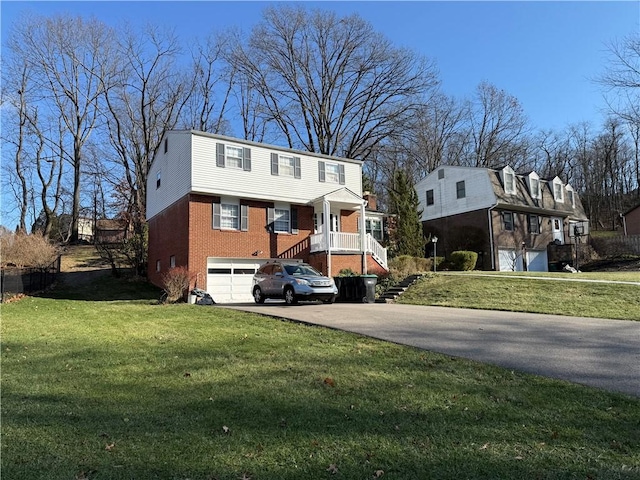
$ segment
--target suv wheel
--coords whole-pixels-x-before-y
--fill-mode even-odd
[[[263,304],[265,302],[265,298],[261,291],[260,287],[256,287],[253,292],[253,296],[255,303],[259,304]]]
[[[284,296],[285,302],[288,305],[292,305],[296,303],[298,303],[297,302],[293,288],[289,287],[287,287],[284,292]]]

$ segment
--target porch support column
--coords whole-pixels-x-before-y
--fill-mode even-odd
[[[362,274],[367,274],[367,253],[366,232],[365,207],[367,202],[364,199],[360,207],[360,238],[362,257]]]
[[[331,231],[330,208],[330,202],[323,198],[323,219],[322,230],[324,237],[324,242],[326,246],[327,252],[327,276],[332,277],[331,252]]]

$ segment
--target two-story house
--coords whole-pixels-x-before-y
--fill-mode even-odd
[[[563,183],[560,178],[543,179],[534,171],[518,175],[509,165],[499,169],[447,166],[440,166],[417,184],[416,188],[423,212],[422,219],[425,236],[438,238],[436,246],[438,256],[445,256],[456,250],[472,250],[479,254],[477,268],[488,270],[517,271],[521,270],[538,271],[548,271],[550,263],[554,269],[560,260],[570,262],[573,257],[571,245],[588,233],[588,221],[580,199],[570,185]]]
[[[196,131],[169,131],[148,172],[147,200],[149,280],[161,286],[163,275],[172,267],[183,266],[196,276],[197,286],[209,292],[216,302],[251,301],[251,282],[256,269],[269,259],[292,258],[306,261],[327,275],[337,275],[341,269],[349,268],[356,273],[383,273],[387,271],[386,251],[367,229],[378,225],[380,214],[371,211],[362,191],[362,161],[305,152]]]

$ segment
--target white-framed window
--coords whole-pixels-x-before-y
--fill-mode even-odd
[[[170,257],[169,266],[171,268],[175,268],[176,264],[176,260],[175,255],[171,255]]]
[[[250,148],[237,145],[233,145],[220,143],[216,143],[216,166],[218,167],[240,169],[247,171],[251,171],[251,152]]]
[[[330,164],[330,163],[325,165],[325,176],[327,182],[332,183],[339,183],[339,168],[337,164]]]
[[[539,179],[535,178],[530,178],[530,189],[531,197],[535,199],[539,199],[541,197],[540,190],[540,183]]]
[[[503,223],[503,230],[508,231],[513,231],[515,226],[514,221],[514,216],[513,212],[506,212],[506,211],[502,213]]]
[[[382,219],[378,218],[365,218],[365,225],[366,233],[372,234],[372,237],[378,241],[383,241],[383,224]]]
[[[458,181],[456,184],[456,193],[457,199],[461,199],[466,197],[466,187],[465,182],[463,179],[462,181]]]
[[[336,163],[321,161],[318,162],[319,170],[319,181],[323,182],[341,184],[345,184],[345,172],[344,165]]]
[[[161,170],[158,170],[156,174],[156,189],[160,188],[161,184]]]
[[[564,187],[561,181],[557,178],[553,180],[553,192],[555,201],[560,202],[564,202]]]
[[[274,231],[280,233],[286,233],[290,232],[290,213],[289,209],[279,208],[274,208]]]
[[[226,145],[225,158],[225,166],[235,168],[241,169],[243,166],[243,148],[231,145]]]
[[[220,206],[220,225],[221,229],[239,229],[239,204],[221,203]]]
[[[509,194],[514,194],[515,192],[515,176],[512,172],[506,171],[505,170],[504,175],[505,192]]]

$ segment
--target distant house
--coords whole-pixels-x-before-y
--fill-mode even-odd
[[[440,166],[415,186],[421,203],[423,228],[427,237],[437,236],[437,255],[445,256],[456,250],[472,250],[479,254],[477,269],[515,271],[519,270],[540,271],[561,268],[561,263],[570,263],[573,256],[571,245],[589,232],[589,223],[579,197],[570,185],[563,183],[560,178],[546,179],[540,178],[536,172],[517,174],[509,165],[499,169],[447,166]]]
[[[626,212],[622,215],[624,231],[624,235],[640,235],[640,203]]]
[[[306,261],[327,275],[336,275],[346,267],[355,272],[382,273],[387,271],[386,250],[378,241],[382,234],[382,216],[375,208],[375,197],[362,192],[362,161],[306,152],[196,131],[169,131],[163,140],[162,147],[153,160],[148,177],[147,200],[149,280],[161,286],[163,275],[173,267],[184,266],[197,277],[197,287],[207,290],[217,302],[251,301],[251,284],[254,271],[269,259],[290,258]]]

